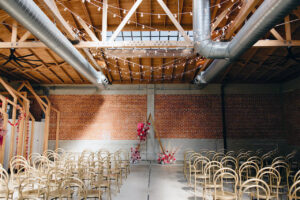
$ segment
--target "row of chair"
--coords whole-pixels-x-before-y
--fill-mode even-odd
[[[119,150],[113,153],[103,149],[95,152],[85,150],[80,154],[66,152],[62,149],[56,149],[55,151],[47,150],[42,155],[35,153],[31,154],[27,159],[21,156],[16,156],[11,159],[10,164],[10,174],[2,167],[0,167],[0,198],[11,199],[40,199],[62,199],[64,198],[69,199],[73,198],[78,199],[86,199],[91,198],[102,199],[103,194],[106,193],[106,199],[111,199],[112,189],[116,192],[120,192],[120,187],[124,179],[130,172],[130,168],[129,151],[125,150]]]
[[[198,152],[187,150],[184,154],[184,165],[183,172],[188,182],[189,186],[194,186],[195,197],[199,185],[202,186],[202,198],[205,199],[207,195],[207,191],[210,191],[214,199],[243,199],[244,195],[248,193],[251,198],[266,199],[280,199],[284,196],[287,196],[291,199],[298,197],[299,189],[300,172],[298,169],[294,169],[295,163],[294,157],[296,152],[291,153],[286,156],[278,156],[278,150],[271,151],[264,154],[260,151],[255,152],[247,151],[243,151],[235,152],[231,151],[226,153],[222,152],[217,152],[206,150],[202,150]]]

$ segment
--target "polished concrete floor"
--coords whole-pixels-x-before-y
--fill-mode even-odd
[[[194,195],[193,191],[189,189],[183,175],[182,169],[182,165],[159,165],[155,163],[141,163],[137,165],[132,165],[130,174],[123,184],[119,193],[112,196],[112,200],[178,200],[190,200],[194,199]]]

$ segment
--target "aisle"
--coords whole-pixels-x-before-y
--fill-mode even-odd
[[[156,164],[145,164],[143,165],[133,165],[131,168],[131,172],[129,176],[125,182],[122,186],[119,194],[112,196],[113,200],[128,200],[126,199],[135,200],[186,200],[193,199],[193,194],[191,191],[187,190],[187,186],[182,173],[182,165],[164,166]]]

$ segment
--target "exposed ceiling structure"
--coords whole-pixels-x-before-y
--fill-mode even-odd
[[[62,0],[34,0],[37,5],[90,63],[98,71],[102,71],[112,84],[167,83],[191,83],[198,74],[209,66],[212,60],[195,55],[193,49],[193,17],[192,0]],[[295,78],[300,75],[300,23],[300,7],[297,7],[277,25],[272,29],[251,48],[219,75],[213,81],[219,83],[225,80],[229,82],[266,83],[281,82]],[[11,80],[28,80],[33,83],[46,84],[89,84],[88,79],[81,74],[6,13],[1,9],[0,14],[0,74]],[[233,38],[264,0],[211,0],[211,20],[212,38],[216,41],[227,41]],[[11,48],[15,49],[13,54],[20,62],[13,60],[7,62],[11,57]]]

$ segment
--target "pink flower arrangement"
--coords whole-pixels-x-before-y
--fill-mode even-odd
[[[135,163],[141,159],[140,152],[138,148],[138,147],[134,148],[131,148],[131,162],[134,163]]]
[[[144,141],[148,138],[147,137],[150,127],[149,128],[150,123],[138,123],[137,133],[138,131],[137,135],[140,141]]]
[[[166,151],[165,153],[159,153],[158,156],[158,163],[163,164],[170,164],[175,162],[176,160],[175,155],[174,157],[175,153],[175,152],[168,153],[170,152]]]

